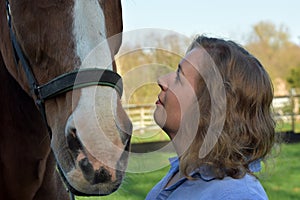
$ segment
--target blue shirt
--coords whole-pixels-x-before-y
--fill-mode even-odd
[[[158,183],[152,189],[147,195],[146,200],[166,200],[164,199],[173,200],[267,200],[268,198],[262,186],[258,180],[253,175],[247,174],[242,178],[236,179],[229,177],[225,177],[223,180],[215,179],[213,174],[209,167],[201,167],[189,174],[197,180],[188,180],[186,177],[182,178],[177,182],[170,186],[165,188],[170,179],[179,169],[179,162],[178,158],[171,158],[170,160],[171,166],[170,170],[166,176]],[[255,161],[249,165],[250,171],[255,172],[260,171],[261,167],[260,165],[260,161]]]

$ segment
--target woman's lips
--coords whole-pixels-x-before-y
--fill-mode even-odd
[[[156,100],[156,105],[162,105],[164,104],[160,101],[159,97],[157,101]]]

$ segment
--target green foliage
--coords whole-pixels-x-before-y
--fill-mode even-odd
[[[294,69],[299,68],[300,64],[300,47],[289,40],[290,36],[287,28],[283,25],[276,27],[273,23],[269,22],[261,22],[253,26],[253,31],[250,33],[248,42],[245,46],[252,54],[258,58],[269,73],[273,82],[277,79],[286,80],[289,75],[291,70]],[[275,84],[275,91],[277,87]]]
[[[289,77],[287,78],[287,82],[290,84],[291,88],[300,88],[300,66],[296,67],[298,68],[292,69],[291,70]]]

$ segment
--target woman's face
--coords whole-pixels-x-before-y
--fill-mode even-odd
[[[186,54],[179,64],[176,72],[173,72],[159,78],[158,83],[161,89],[161,91],[158,96],[158,99],[156,103],[156,109],[154,113],[154,118],[157,124],[168,134],[172,140],[182,125],[182,120],[183,116],[193,103],[197,103],[197,98],[195,93],[197,84],[199,77],[199,65],[203,57],[203,49],[198,48],[194,48]]]

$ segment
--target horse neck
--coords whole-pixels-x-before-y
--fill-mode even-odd
[[[5,187],[0,189],[0,197],[1,199],[10,195],[20,195],[22,198],[36,196],[44,187],[53,188],[53,196],[58,194],[56,189],[58,185],[64,190],[59,178],[55,176],[55,161],[50,149],[50,141],[47,130],[39,112],[31,98],[24,92],[16,81],[12,77],[6,69],[3,60],[1,52],[0,53],[0,78],[1,82],[0,87],[0,122],[1,126],[0,137],[0,159],[3,164],[0,168],[0,176],[7,179],[5,183],[3,183],[4,179],[0,180],[0,185],[5,185]],[[47,190],[47,195],[51,197],[51,191]]]
[[[11,131],[20,131],[18,137],[28,140],[32,139],[31,136],[37,138],[31,142],[36,141],[40,143],[42,141],[38,141],[41,138],[48,140],[48,148],[50,147],[49,140],[47,137],[45,126],[43,123],[41,116],[35,105],[33,100],[22,90],[20,86],[13,78],[10,74],[7,69],[12,69],[9,71],[16,71],[18,70],[13,59],[13,51],[12,46],[10,40],[9,33],[6,16],[5,2],[4,0],[0,0],[0,26],[1,24],[0,31],[0,68],[0,78],[1,82],[0,87],[0,92],[1,96],[0,103],[1,122],[6,122],[7,126],[11,124]],[[24,124],[19,126],[15,126],[18,124]],[[10,130],[6,130],[5,132],[10,132]]]
[[[9,130],[4,131],[4,133],[8,134],[8,132],[16,132],[16,136],[25,140],[30,140],[32,145],[36,144],[40,144],[38,146],[50,148],[50,142],[45,125],[37,108],[34,103],[33,99],[30,97],[28,95],[12,77],[7,70],[4,64],[3,60],[1,55],[0,62],[1,62],[0,77],[1,82],[0,87],[0,94],[2,98],[0,100],[0,104],[1,122],[5,122],[5,126],[12,126]]]

